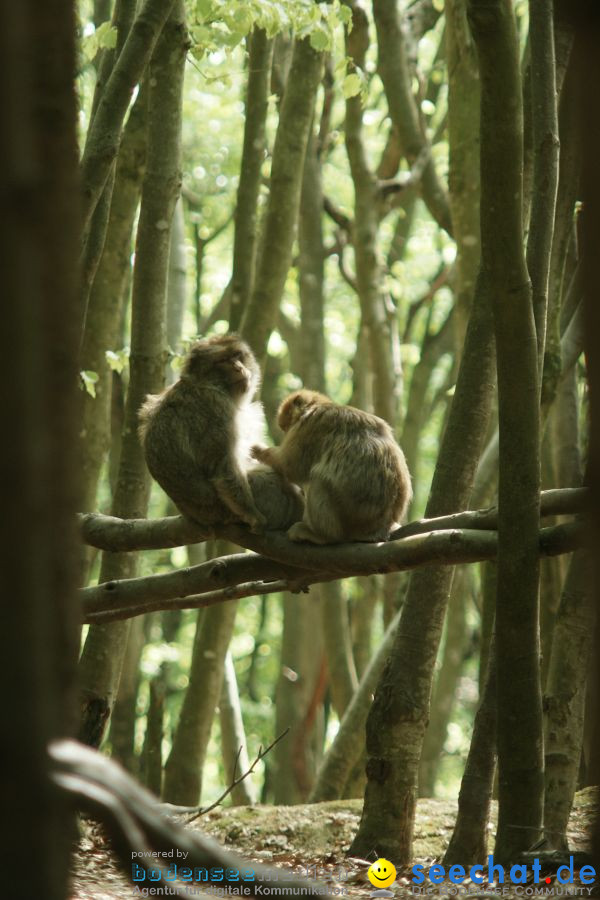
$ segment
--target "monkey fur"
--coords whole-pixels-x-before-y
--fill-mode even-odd
[[[403,453],[395,440],[390,426],[380,418],[349,406],[336,404],[322,394],[302,389],[286,397],[278,412],[278,424],[285,434],[281,445],[276,448],[252,447],[254,458],[272,467],[287,479],[301,486],[305,494],[304,517],[287,531],[291,540],[325,544],[353,541],[378,541],[387,539],[392,529],[402,518],[412,497],[411,480]]]
[[[139,432],[149,471],[184,516],[205,527],[242,521],[259,534],[266,528],[285,529],[302,517],[303,505],[301,493],[297,487],[286,482],[282,475],[262,466],[251,465],[250,447],[264,435],[264,417],[261,404],[253,399],[260,382],[260,369],[250,349],[237,335],[224,335],[199,341],[191,347],[179,380],[158,395],[148,395],[139,413]]]

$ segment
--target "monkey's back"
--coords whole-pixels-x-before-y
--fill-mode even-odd
[[[386,538],[392,526],[402,519],[412,495],[410,476],[402,450],[398,445],[388,424],[378,417],[352,407],[333,404],[325,404],[314,409],[301,425],[307,427],[306,438],[310,440],[310,435],[319,436],[319,447],[309,474],[307,506],[311,506],[310,493],[317,497],[322,510],[326,505],[336,510],[344,540],[378,540]]]
[[[235,406],[230,397],[217,388],[198,386],[181,379],[160,395],[152,395],[147,398],[140,411],[140,435],[150,473],[180,510],[191,518],[206,525],[234,521],[234,516],[221,500],[211,482],[229,456],[231,447],[235,442]]]

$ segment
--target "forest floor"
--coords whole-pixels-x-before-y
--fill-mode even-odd
[[[193,827],[246,858],[250,865],[254,862],[272,865],[300,875],[317,875],[320,881],[344,888],[345,897],[368,899],[372,889],[367,877],[368,862],[346,858],[345,853],[357,829],[362,803],[357,800],[284,807],[242,807],[217,809],[196,820]],[[71,900],[115,900],[143,896],[121,873],[110,850],[103,827],[85,819],[81,824],[81,840],[74,856]],[[432,864],[440,861],[451,835],[456,814],[456,803],[448,801],[425,799],[419,801],[415,828],[415,863],[421,863],[426,873]],[[571,816],[569,831],[570,851],[589,849],[592,826],[598,803],[597,788],[588,788],[578,793]],[[413,890],[411,869],[400,870],[393,888],[394,900],[427,896],[449,898],[448,881],[434,888],[435,893]],[[492,893],[484,883],[476,894],[457,894],[469,898],[496,897],[509,898],[517,896],[514,890]],[[554,878],[545,894],[564,895],[569,885],[553,890]],[[521,900],[530,896],[534,891],[521,889]],[[489,833],[495,829],[495,803]],[[586,898],[589,890],[579,887],[578,895]]]

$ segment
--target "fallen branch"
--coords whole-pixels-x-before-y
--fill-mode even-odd
[[[323,896],[323,887],[279,869],[273,869],[245,860],[225,849],[214,841],[165,817],[158,799],[138,783],[116,763],[90,748],[71,740],[59,740],[50,745],[51,777],[58,790],[78,808],[90,812],[107,826],[112,839],[112,846],[122,867],[131,880],[133,862],[142,869],[161,869],[170,859],[160,859],[163,853],[172,854],[176,848],[181,852],[178,863],[189,869],[253,871],[254,879],[243,883],[249,890],[248,896],[261,895],[263,883],[286,889],[282,893],[298,893],[310,897]],[[188,884],[170,881],[164,884],[179,897],[198,897],[197,888],[210,883],[210,877],[207,882]],[[133,857],[133,853],[147,854],[157,852],[157,857],[143,855]],[[222,875],[216,886],[224,886]]]

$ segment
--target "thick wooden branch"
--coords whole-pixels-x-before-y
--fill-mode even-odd
[[[118,764],[88,747],[71,740],[59,740],[50,745],[51,777],[58,791],[79,809],[90,812],[107,826],[117,858],[128,877],[132,878],[132,860],[142,869],[164,870],[173,860],[161,857],[163,853],[171,854],[176,847],[184,854],[180,868],[194,869],[253,870],[254,879],[245,883],[250,897],[262,894],[262,887],[276,882],[278,888],[283,888],[285,893],[299,893],[307,897],[318,897],[324,893],[323,885],[243,859],[197,831],[166,817],[159,800],[137,782]],[[176,895],[185,898],[197,896],[198,882],[187,883],[179,880],[161,884]],[[220,881],[214,886],[223,887],[224,882]],[[148,882],[142,881],[140,887],[148,886]],[[158,857],[148,856],[155,851]]]
[[[451,565],[476,562],[495,558],[497,551],[497,532],[490,530],[464,530],[455,529],[429,532],[379,544],[354,543],[320,547],[290,542],[283,534],[274,533],[266,537],[248,535],[247,543],[264,543],[270,556],[237,554],[212,560],[204,564],[164,574],[104,583],[81,591],[85,621],[104,621],[129,617],[157,609],[197,607],[255,593],[269,593],[287,589],[295,591],[306,589],[310,584],[352,576],[405,570],[432,563]],[[584,524],[576,521],[540,530],[540,555],[556,555],[572,551],[583,543]]]
[[[81,517],[81,532],[85,543],[98,549],[115,552],[124,551],[163,549],[201,542],[214,537],[229,539],[241,546],[269,556],[270,543],[274,537],[274,532],[263,537],[250,534],[243,526],[229,526],[210,532],[203,529],[181,516],[174,516],[157,519],[124,519],[98,514],[86,514]],[[473,511],[466,511],[434,519],[422,519],[400,527],[391,536],[392,540],[444,529],[496,530],[497,524],[497,506]],[[585,488],[548,490],[541,493],[541,516],[571,515],[583,512],[585,508],[587,492]],[[304,547],[308,545],[291,545],[287,542],[288,546]]]

